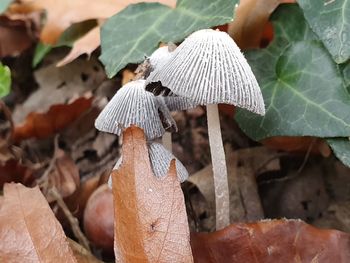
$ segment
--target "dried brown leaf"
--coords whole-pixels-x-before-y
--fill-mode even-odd
[[[35,178],[33,174],[34,172],[31,168],[19,163],[18,161],[14,160],[10,160],[3,164],[0,164],[0,189],[2,189],[3,185],[6,183],[15,182],[19,183],[19,182],[25,185],[30,185],[34,182]]]
[[[80,180],[79,171],[73,160],[62,150],[58,148],[55,153],[55,163],[53,168],[51,172],[48,176],[49,184],[49,188],[55,187],[63,198],[68,197],[76,191],[80,184]],[[48,202],[53,200],[48,196]]]
[[[33,112],[29,114],[22,125],[15,127],[13,138],[16,141],[18,141],[34,137],[37,138],[45,138],[52,135],[57,132],[61,130],[70,124],[91,107],[92,97],[89,98],[81,97],[69,104],[54,105],[49,108],[48,112],[44,113],[39,113]]]
[[[67,55],[61,60],[57,63],[57,66],[60,67],[65,65],[71,62],[81,55],[86,54],[89,58],[90,56],[94,50],[98,48],[100,44],[100,28],[101,27],[97,26],[90,31],[85,35],[79,39],[75,42],[74,42],[73,46],[68,55]]]
[[[195,262],[202,263],[241,263],[245,262],[254,263],[281,263],[285,262],[316,263],[327,263],[332,262],[343,263],[350,262],[350,249],[349,251],[350,238],[349,234],[335,230],[328,230],[318,229],[305,223],[300,220],[266,220],[255,223],[243,224],[245,223],[234,224],[222,230],[212,233],[191,233],[191,243]]]
[[[233,152],[226,149],[226,161],[228,165],[228,178],[230,194],[230,218],[231,222],[242,221],[250,221],[262,218],[263,217],[263,213],[256,184],[256,174],[266,171],[275,171],[280,169],[279,160],[276,152],[265,147],[254,147],[252,148],[241,149]],[[212,166],[209,165],[190,176],[188,181],[196,185],[205,198],[207,202],[210,214],[212,214],[215,206],[215,198],[213,185]]]
[[[34,44],[37,39],[37,35],[36,32],[37,28],[34,23],[35,17],[39,17],[38,13],[27,14],[23,14],[19,16],[9,13],[0,16],[0,57],[12,56],[16,56]]]
[[[265,1],[255,0],[241,0],[239,5],[235,13],[235,19],[229,24],[228,31],[231,37],[235,40],[237,44],[241,49],[254,48],[259,47],[262,36],[266,25],[270,15],[280,3],[292,3],[296,0],[269,0]]]
[[[193,262],[191,250],[189,242],[189,230],[184,200],[179,181],[177,180],[176,169],[174,159],[171,163],[168,175],[162,179],[156,178],[153,174],[149,160],[145,137],[142,130],[136,127],[130,127],[123,134],[123,162],[120,168],[112,173],[115,216],[115,239],[114,248],[117,262]]]
[[[65,235],[61,226],[55,217],[47,202],[38,187],[32,188],[27,188],[20,184],[5,184],[4,189],[4,196],[0,198],[0,262],[14,263],[19,262],[24,262],[28,263],[33,262],[77,262],[70,248]]]
[[[130,4],[141,2],[155,2],[152,0],[129,0],[125,1],[115,0],[102,0],[98,1],[80,0],[70,1],[72,0],[62,0],[58,1],[54,0],[21,0],[25,5],[33,10],[45,10],[47,14],[45,25],[41,33],[41,39],[44,43],[53,44],[55,43],[63,31],[68,28],[71,24],[84,21],[90,19],[100,19],[107,18],[122,10],[124,8]],[[167,4],[171,6],[175,6],[176,0],[161,0],[162,4]]]
[[[305,136],[306,137],[295,137],[279,136],[264,139],[261,143],[272,149],[281,150],[289,152],[301,153],[305,153],[309,152],[315,154],[320,154],[324,157],[329,157],[332,153],[330,148],[326,142],[322,139],[318,138]]]

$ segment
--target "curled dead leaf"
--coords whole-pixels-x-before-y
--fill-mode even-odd
[[[349,234],[335,230],[330,230],[318,229],[299,220],[265,220],[254,223],[242,223],[234,224],[222,230],[212,233],[191,233],[191,243],[195,262],[202,263],[236,263],[249,262],[270,263],[274,262],[278,263],[287,262],[308,262],[327,263],[332,262],[343,263],[350,262],[350,252],[349,248],[350,238]]]
[[[55,187],[62,197],[63,198],[67,197],[74,193],[78,189],[80,184],[80,180],[79,171],[73,160],[62,150],[58,148],[55,150],[54,159],[54,165],[51,171],[48,175],[49,186],[47,187],[50,188]],[[52,197],[48,194],[47,198],[49,202],[53,201]]]
[[[123,162],[120,168],[112,172],[115,221],[115,236],[114,247],[116,258],[116,262],[193,262],[191,250],[189,242],[189,230],[183,194],[176,173],[175,161],[172,160],[168,174],[165,178],[159,179],[154,176],[151,167],[145,137],[143,132],[140,128],[134,127],[129,127],[123,134],[123,145],[122,150]]]
[[[303,137],[298,137],[276,136],[278,137],[273,137],[265,139],[261,141],[262,144],[272,149],[287,151],[288,152],[305,153],[309,152],[315,154],[319,154],[325,157],[329,157],[332,153],[330,148],[326,142],[322,138],[308,137],[309,136]]]
[[[228,32],[232,38],[236,41],[237,45],[242,49],[252,48],[256,48],[260,46],[261,41],[265,28],[267,22],[271,13],[276,9],[279,4],[284,3],[294,3],[296,0],[269,0],[265,1],[253,0],[241,0],[239,5],[235,13],[235,19],[230,23],[228,28]]]
[[[129,0],[125,1],[113,0],[92,1],[86,0],[75,0],[77,1],[63,0],[59,1],[53,0],[21,0],[22,4],[28,9],[46,11],[47,15],[45,25],[41,33],[41,41],[48,44],[54,44],[63,31],[72,24],[90,19],[96,19],[107,18],[122,10],[124,8],[130,4],[141,2],[154,2],[151,0],[142,1],[136,0]],[[175,6],[176,0],[161,0],[160,2],[171,6]]]
[[[33,173],[34,171],[30,168],[26,166],[19,163],[15,160],[10,160],[8,161],[2,165],[0,165],[0,189],[2,189],[3,185],[6,183],[14,182],[19,183],[21,183],[25,185],[31,185],[34,181],[35,179]]]
[[[74,42],[73,46],[68,55],[67,55],[61,60],[57,63],[57,66],[60,67],[65,65],[71,62],[81,55],[86,54],[89,58],[90,56],[94,50],[98,48],[100,44],[100,28],[101,27],[97,26],[90,31],[85,35],[79,39],[75,42]]]
[[[55,105],[51,106],[47,113],[37,113],[33,112],[28,115],[24,123],[20,126],[15,127],[13,138],[16,141],[18,141],[34,137],[37,138],[45,138],[52,135],[57,132],[61,130],[70,124],[75,120],[83,113],[88,110],[91,106],[93,98],[91,97],[89,98],[81,97],[69,104]]]
[[[72,251],[69,246],[66,237],[60,224],[57,220],[48,204],[38,187],[32,188],[27,188],[20,184],[5,184],[4,189],[4,196],[0,198],[0,262],[29,262],[58,262],[77,263]]]

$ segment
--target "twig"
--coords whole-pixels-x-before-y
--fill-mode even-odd
[[[56,163],[57,156],[58,142],[58,135],[56,135],[54,139],[54,151],[52,159],[51,159],[48,167],[43,174],[38,180],[38,186],[39,184],[41,188],[44,193],[47,193],[48,189],[49,180],[49,176],[52,170],[53,170]]]
[[[297,172],[298,174],[302,171],[306,164],[308,159],[309,159],[310,154],[313,147],[316,141],[316,138],[313,138],[309,146],[305,156],[303,162],[299,168]]]
[[[49,192],[55,200],[57,204],[62,210],[69,222],[71,226],[71,228],[75,236],[79,241],[80,244],[86,249],[90,252],[91,252],[88,241],[84,234],[82,232],[80,228],[79,223],[77,218],[73,216],[71,212],[65,203],[62,197],[55,186],[53,186],[50,190]]]

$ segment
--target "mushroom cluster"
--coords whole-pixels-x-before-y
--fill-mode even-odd
[[[149,156],[155,176],[161,177],[166,175],[171,159],[176,159],[177,176],[182,183],[188,178],[188,173],[184,166],[171,154],[171,135],[165,131],[177,131],[176,124],[169,111],[184,110],[205,104],[207,111],[208,132],[212,162],[216,203],[216,226],[217,230],[227,226],[230,222],[229,214],[229,190],[228,186],[226,161],[221,133],[218,103],[229,104],[243,108],[261,115],[265,115],[265,106],[259,85],[249,65],[238,47],[233,40],[227,33],[210,29],[195,31],[176,48],[173,44],[158,49],[141,65],[141,79],[135,80],[123,86],[115,95],[99,115],[95,123],[96,128],[103,131],[121,135],[124,128],[135,125],[143,129],[148,140]],[[169,152],[162,144],[154,141],[163,136],[163,145],[168,145]],[[122,156],[117,163],[115,169],[122,163]]]
[[[120,136],[125,128],[135,125],[143,129],[147,142],[149,153],[150,162],[155,176],[162,177],[167,174],[171,160],[175,158],[178,178],[181,183],[188,178],[188,172],[182,163],[169,151],[161,144],[157,142],[168,131],[173,132],[178,130],[175,122],[170,113],[172,111],[193,107],[193,104],[184,98],[174,97],[169,98],[157,97],[145,90],[145,84],[146,82],[144,78],[148,76],[149,72],[161,66],[163,62],[169,58],[168,46],[157,49],[146,61],[151,66],[142,74],[141,78],[130,82],[121,87],[101,112],[95,121],[95,126],[98,130],[114,134]],[[118,169],[122,162],[122,155],[115,165],[114,169]],[[111,187],[111,176],[108,183]],[[171,145],[170,141],[165,143]],[[171,140],[171,137],[167,136],[166,137]]]
[[[221,133],[218,107],[219,103],[235,105],[261,115],[265,115],[265,106],[259,85],[247,61],[234,41],[227,33],[210,29],[205,29],[194,32],[179,45],[169,56],[166,61],[152,71],[146,81],[146,90],[152,92],[156,95],[173,96],[180,98],[186,98],[195,105],[206,105],[207,113],[208,131],[213,170],[216,204],[216,226],[217,230],[227,226],[230,222],[229,213],[229,193],[226,162]]]

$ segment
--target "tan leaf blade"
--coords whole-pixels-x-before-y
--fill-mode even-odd
[[[84,21],[90,19],[101,19],[109,17],[120,11],[130,4],[141,2],[154,2],[154,0],[126,0],[122,1],[118,0],[102,0],[98,1],[82,0],[59,0],[61,1],[53,0],[22,0],[23,5],[28,8],[34,10],[46,10],[46,21],[40,36],[42,42],[49,44],[54,44],[64,30],[74,23]],[[174,7],[176,2],[175,0],[160,0],[161,3]]]
[[[71,62],[81,55],[86,54],[87,54],[89,58],[90,56],[94,50],[98,48],[100,44],[100,27],[98,26],[94,28],[84,36],[75,42],[74,42],[73,46],[68,55],[67,55],[61,60],[57,63],[57,67],[63,66]]]
[[[33,262],[77,262],[70,248],[63,230],[38,187],[32,188],[27,188],[20,184],[5,184],[4,189],[4,196],[0,198],[0,262],[24,262],[28,263]]]
[[[115,213],[115,243],[114,248],[117,262],[193,262],[191,249],[189,242],[189,230],[183,196],[180,185],[177,179],[175,164],[174,159],[171,163],[168,174],[164,179],[159,179],[154,176],[151,169],[145,138],[142,130],[136,127],[130,127],[123,134],[123,146],[122,150],[123,158],[123,162],[120,168],[112,173],[113,181],[113,190]]]
[[[280,3],[292,3],[296,0],[269,0],[265,1],[253,0],[241,0],[239,5],[235,13],[235,18],[233,22],[229,24],[228,33],[233,37],[237,44],[241,49],[254,48],[259,47],[263,32],[270,15],[277,7]]]
[[[233,224],[222,230],[212,233],[207,234],[203,233],[191,233],[191,243],[195,262],[202,263],[262,263],[283,262],[287,263],[291,262],[302,263],[327,263],[332,262],[343,263],[350,262],[350,253],[349,249],[350,235],[346,233],[335,230],[318,229],[299,220],[266,220],[255,223],[241,223]]]

